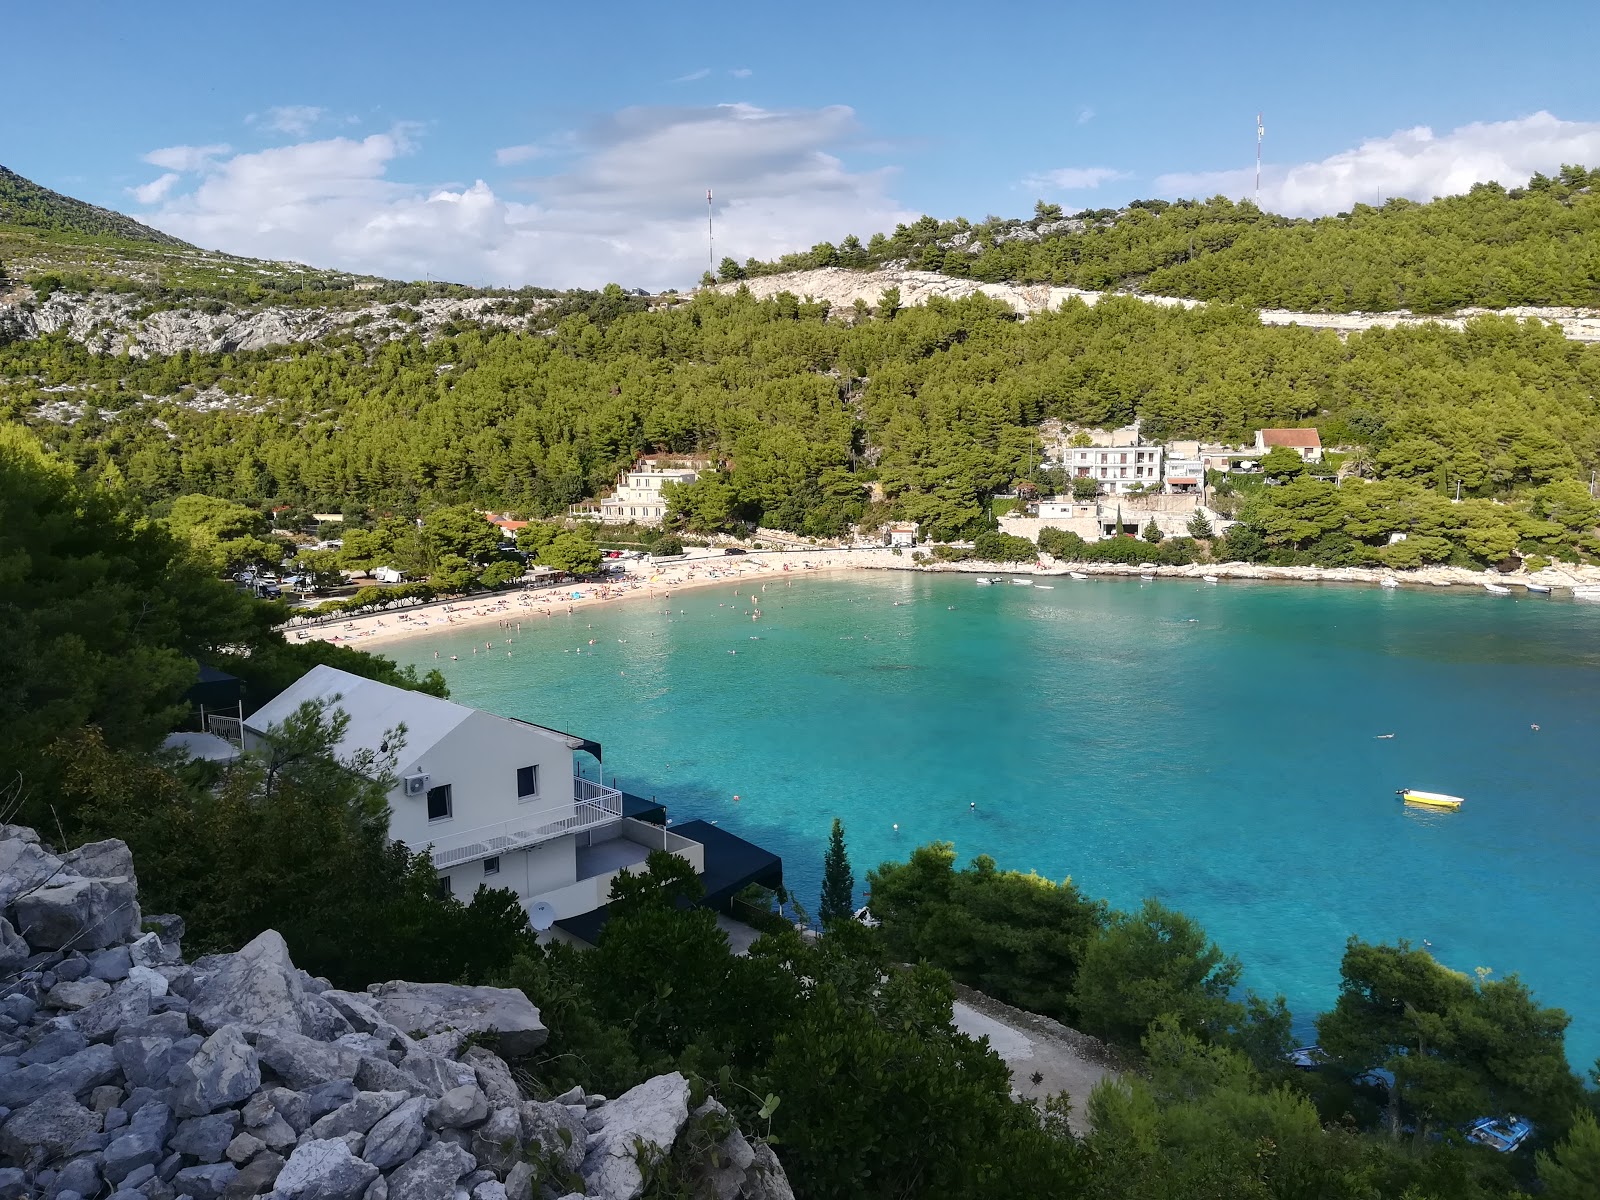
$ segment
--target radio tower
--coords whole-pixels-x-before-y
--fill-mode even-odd
[[[1262,116],[1258,111],[1257,120],[1257,144],[1255,186],[1255,205],[1259,210],[1260,204],[1261,149],[1264,135],[1264,129],[1262,121]]]
[[[708,187],[706,195],[708,210],[708,272],[715,278],[715,272],[712,201],[713,197],[712,189]]]

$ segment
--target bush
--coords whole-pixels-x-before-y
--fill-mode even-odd
[[[1152,544],[1159,544],[1165,536],[1160,529],[1154,517],[1152,517],[1142,532],[1142,536],[1145,541]]]
[[[1040,550],[1049,554],[1054,558],[1065,561],[1081,561],[1088,543],[1078,534],[1071,531],[1052,528],[1045,528],[1040,531],[1038,545]]]
[[[974,556],[982,561],[1001,562],[1031,562],[1037,560],[1038,548],[1027,538],[992,531],[979,534],[974,540]]]
[[[952,562],[963,561],[972,556],[970,551],[954,546],[946,544],[938,544],[933,547],[933,557],[941,562]]]
[[[675,534],[664,534],[649,545],[649,553],[654,557],[667,557],[680,555],[684,553],[684,545],[681,539]]]

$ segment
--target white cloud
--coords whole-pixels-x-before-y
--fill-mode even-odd
[[[673,84],[679,84],[692,82],[704,79],[710,75],[710,68],[702,67],[679,77],[667,81]]]
[[[322,119],[326,112],[323,107],[306,105],[271,106],[264,114],[251,114],[245,120],[250,124],[259,124],[266,129],[295,136],[303,136]]]
[[[1363,142],[1358,146],[1318,161],[1289,166],[1263,164],[1260,202],[1265,209],[1299,217],[1346,211],[1356,203],[1401,196],[1421,201],[1468,191],[1474,183],[1496,181],[1508,187],[1522,184],[1536,171],[1552,172],[1564,163],[1600,162],[1600,122],[1564,121],[1542,111],[1531,116],[1503,122],[1468,124],[1440,136],[1424,125]],[[1220,194],[1244,198],[1254,190],[1254,166],[1228,171],[1164,174],[1155,180],[1157,190],[1164,195],[1198,197]]]
[[[1072,191],[1098,188],[1101,184],[1130,177],[1127,172],[1107,167],[1068,167],[1031,175],[1023,181],[1025,187],[1038,191]]]
[[[225,143],[199,146],[181,145],[159,149],[144,155],[144,161],[152,165],[179,172],[190,172],[200,170],[212,160],[231,153],[231,147]]]
[[[543,156],[546,152],[543,148],[535,144],[521,144],[496,149],[495,158],[497,164],[502,166],[520,164]]]
[[[750,78],[753,74],[753,70],[749,68],[733,68],[728,71],[730,76],[739,79]]]
[[[1091,107],[1086,106],[1079,109],[1076,119],[1076,123],[1081,126],[1087,124],[1095,118],[1097,112]]]
[[[393,178],[411,146],[414,126],[360,139],[330,138],[212,160],[194,189],[167,197],[143,219],[190,241],[239,253],[407,278],[429,275],[478,283],[595,286],[611,281],[650,287],[688,286],[698,279],[706,259],[705,189],[716,192],[716,256],[768,258],[854,231],[864,237],[917,216],[889,196],[891,170],[851,171],[835,153],[860,135],[854,113],[845,107],[780,111],[726,104],[713,107],[633,108],[614,113],[562,141],[562,169],[518,181],[528,200],[497,195],[486,183],[430,187]]]
[[[146,205],[157,203],[164,199],[181,177],[177,172],[167,172],[148,183],[127,189],[138,203]]]

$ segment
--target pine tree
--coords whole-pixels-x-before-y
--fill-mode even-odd
[[[819,916],[824,927],[834,920],[850,918],[853,908],[854,880],[846,849],[843,826],[839,818],[834,818],[829,843],[825,856]]]

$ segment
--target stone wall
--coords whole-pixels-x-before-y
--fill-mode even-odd
[[[548,1038],[537,1009],[519,990],[391,981],[351,994],[295,968],[283,938],[267,929],[238,952],[184,961],[181,917],[141,915],[133,859],[122,841],[101,841],[58,856],[30,829],[0,825],[0,1200],[243,1200],[263,1194],[278,1200],[528,1200],[580,1196],[627,1200],[642,1195],[651,1165],[669,1157],[695,1194],[722,1200],[793,1200],[786,1178],[770,1147],[747,1139],[713,1098],[693,1106],[690,1083],[680,1074],[658,1076],[613,1099],[576,1089],[547,1100],[526,1096],[506,1060],[533,1054]]]

